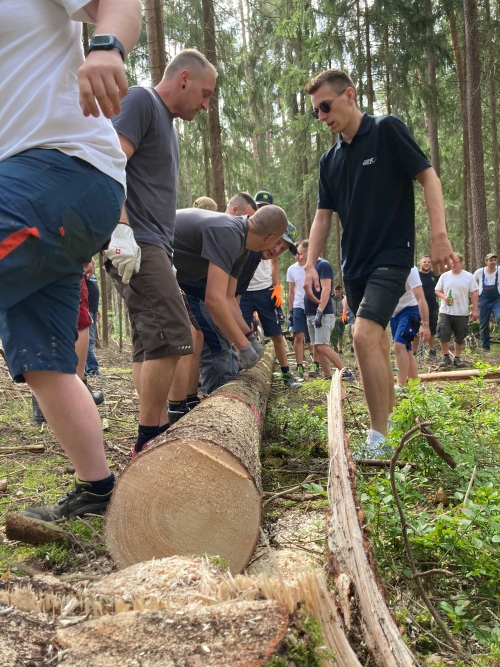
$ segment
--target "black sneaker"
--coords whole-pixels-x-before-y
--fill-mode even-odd
[[[437,354],[436,349],[429,349],[428,355],[429,359],[437,359]]]
[[[32,421],[37,424],[41,424],[47,422],[40,407],[33,393],[31,397],[32,399]]]
[[[96,405],[102,405],[100,404],[104,403],[104,395],[102,391],[100,390],[92,390],[91,388],[88,384],[87,376],[85,375],[83,379],[84,384],[85,384],[89,391]]]
[[[281,378],[286,386],[290,388],[301,388],[302,386],[302,382],[293,377],[291,373],[283,373],[281,377]]]
[[[29,518],[52,522],[62,518],[74,519],[87,513],[103,515],[105,511],[112,495],[112,491],[104,495],[99,495],[91,492],[92,487],[91,483],[82,481],[75,479],[75,488],[53,504],[39,507],[28,507],[21,512],[22,516]]]
[[[352,372],[347,369],[344,369],[342,374],[342,378],[340,378],[344,381],[355,381],[355,377],[352,373]]]
[[[179,410],[172,408],[169,407],[168,412],[168,421],[170,425],[174,424],[175,423],[185,415],[189,412],[189,408],[181,409]]]
[[[460,358],[456,357],[455,356],[453,363],[453,365],[457,368],[466,368],[466,363],[463,362]]]
[[[443,361],[439,364],[439,368],[448,368],[452,366],[452,362],[449,356],[444,356]]]

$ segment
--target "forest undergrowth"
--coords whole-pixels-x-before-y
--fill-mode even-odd
[[[421,579],[429,598],[456,641],[484,667],[500,667],[500,474],[497,466],[500,455],[500,384],[481,378],[461,383],[412,383],[393,414],[387,458],[419,416],[429,423],[442,445],[458,464],[454,470],[436,455],[425,439],[419,436],[404,449],[399,458],[409,464],[395,473],[395,480],[408,528],[408,537],[417,572],[440,570]],[[264,494],[264,528],[268,544],[260,543],[249,569],[261,566],[268,557],[269,544],[285,574],[297,564],[320,568],[325,562],[325,524],[328,507],[326,488],[328,472],[326,396],[328,381],[307,379],[300,390],[288,390],[277,380],[273,384],[267,415],[262,450]],[[74,470],[46,426],[42,428],[31,423],[31,400],[27,386],[13,384],[0,360],[0,447],[44,444],[44,454],[0,452],[0,575],[3,579],[44,571],[74,582],[85,577],[98,578],[114,570],[102,538],[102,518],[90,516],[76,522],[62,522],[62,526],[79,540],[70,547],[51,545],[35,547],[8,541],[4,533],[5,515],[31,504],[52,502],[72,487]],[[443,664],[465,665],[447,648],[447,642],[417,590],[402,536],[402,525],[392,490],[388,470],[357,466],[357,488],[377,566],[405,641],[423,663],[431,654]],[[120,353],[113,347],[101,352],[102,374],[91,383],[106,393],[106,403],[99,408],[103,422],[106,452],[112,470],[118,475],[127,463],[136,428],[137,404],[132,385],[128,349]],[[325,662],[321,639],[315,624],[300,614],[293,621],[293,635],[269,664],[275,667],[320,667]],[[362,457],[368,418],[360,382],[345,385],[344,416],[353,458]],[[470,352],[466,358],[484,371],[500,362],[500,345],[485,357]],[[359,378],[354,356],[348,355],[346,363]],[[430,370],[426,361],[420,363],[422,371]]]

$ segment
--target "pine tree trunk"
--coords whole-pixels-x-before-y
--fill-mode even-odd
[[[210,100],[208,119],[209,123],[210,151],[212,170],[213,197],[217,204],[220,211],[226,211],[223,158],[218,93],[219,87],[217,82],[213,95]],[[205,52],[206,58],[217,68],[217,60],[215,30],[214,7],[213,0],[202,0],[203,16],[203,33]]]
[[[434,27],[433,23],[427,27],[427,34],[430,44],[427,55],[427,75],[429,92],[428,115],[429,123],[428,127],[431,159],[431,163],[438,176],[440,177],[440,161],[438,131],[438,110],[436,64],[436,56],[433,42],[435,38]],[[432,16],[432,3],[428,2],[428,11]]]
[[[205,191],[205,196],[211,197],[212,195],[211,164],[210,166],[210,147],[208,138],[207,133],[203,127],[202,132],[203,153],[204,159],[204,169]]]
[[[156,86],[161,80],[166,66],[165,39],[164,31],[163,10],[163,0],[144,0],[144,9],[150,69],[152,86]]]
[[[488,58],[488,72],[490,100],[491,145],[492,147],[492,171],[494,199],[495,240],[494,248],[496,252],[500,246],[500,193],[499,170],[499,155],[497,121],[496,86],[495,78],[496,74],[495,59],[495,48],[491,23],[491,19],[490,0],[485,0],[484,5],[487,28]]]
[[[259,134],[257,126],[257,121],[251,98],[251,76],[248,58],[247,36],[246,34],[244,10],[242,0],[239,0],[239,9],[240,13],[241,29],[243,48],[243,56],[245,72],[246,84],[248,88],[248,110],[251,124],[253,129],[252,134],[252,150],[254,162],[254,170],[257,186],[260,180],[259,169]]]
[[[361,36],[361,17],[360,0],[356,0],[356,30],[357,52],[357,101],[360,110],[363,110],[363,71],[362,62],[363,48]]]
[[[384,30],[384,39],[385,61],[385,81],[386,105],[387,113],[388,115],[392,114],[391,95],[391,84],[389,62],[389,38],[388,25],[385,25]]]
[[[484,158],[481,107],[481,65],[479,45],[478,17],[477,0],[464,0],[464,11],[466,46],[467,55],[466,68],[468,87],[467,103],[468,111],[470,169],[471,176],[472,224],[476,259],[483,258],[489,252],[489,238],[487,222],[487,214],[484,169]]]
[[[191,174],[189,157],[189,153],[187,150],[185,153],[186,175],[186,191],[188,206],[191,207],[193,206],[193,200],[191,186]]]
[[[374,94],[372,72],[371,42],[370,39],[370,18],[369,13],[368,0],[365,0],[365,33],[366,55],[366,64],[367,86],[367,110],[369,114],[374,114]]]

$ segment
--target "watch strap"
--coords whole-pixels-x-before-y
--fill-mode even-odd
[[[114,35],[109,35],[111,41],[107,44],[95,44],[92,39],[90,43],[88,51],[89,53],[94,50],[108,50],[117,49],[121,55],[123,62],[125,59],[125,53],[123,45]]]

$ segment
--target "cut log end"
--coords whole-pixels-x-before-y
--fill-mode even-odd
[[[145,452],[133,462],[133,474],[124,474],[116,488],[106,516],[105,526],[106,542],[110,553],[119,568],[155,558],[177,555],[191,556],[208,554],[228,561],[232,573],[239,573],[246,566],[254,550],[261,522],[261,495],[248,471],[229,451],[210,442],[191,440],[165,443]]]

